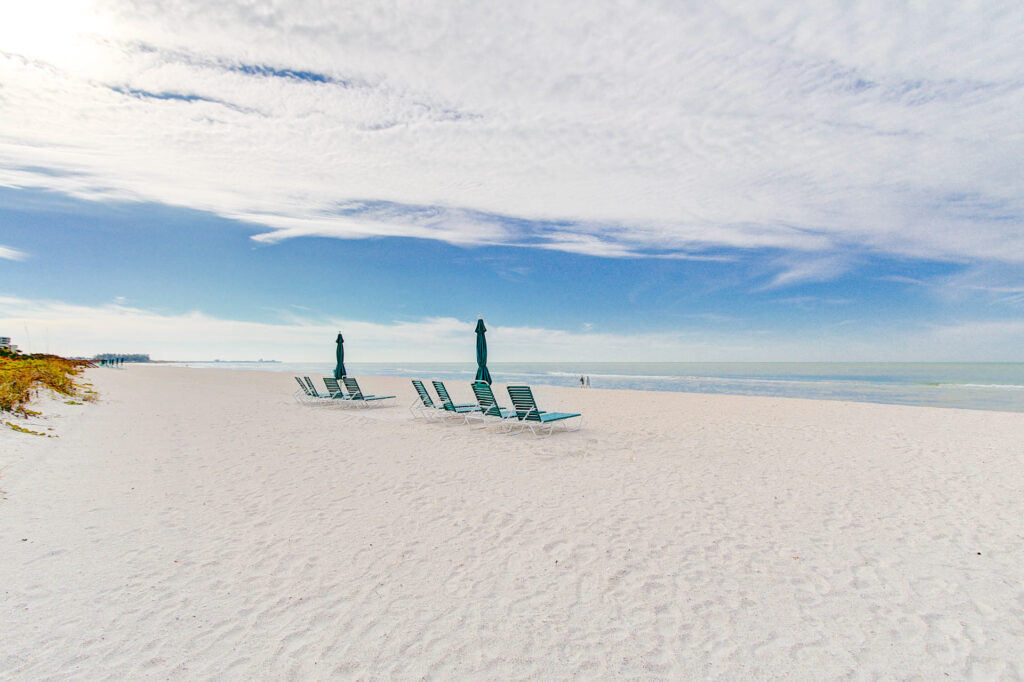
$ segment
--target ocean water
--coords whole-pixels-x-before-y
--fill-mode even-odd
[[[838,400],[877,403],[1024,412],[1024,363],[596,363],[495,363],[487,364],[496,382],[579,387],[579,376],[589,376],[594,389],[626,389]],[[346,363],[346,369],[352,376],[396,376],[471,382],[476,372],[475,363]],[[334,363],[177,362],[181,366],[263,370],[315,377],[332,373]]]

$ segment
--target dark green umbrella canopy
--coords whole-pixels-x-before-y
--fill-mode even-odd
[[[487,347],[485,335],[486,330],[482,316],[478,320],[475,331],[477,335],[476,346],[476,352],[478,368],[475,379],[485,381],[489,386],[492,382],[492,378],[486,366],[487,356]]]
[[[336,353],[336,359],[337,363],[334,372],[334,379],[340,379],[346,375],[346,371],[344,365],[344,349],[343,345],[344,341],[341,333],[339,331],[336,341],[337,346]]]

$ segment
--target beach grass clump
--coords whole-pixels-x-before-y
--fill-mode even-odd
[[[81,372],[83,368],[92,364],[83,360],[72,360],[58,356],[45,354],[23,354],[1,353],[0,358],[0,411],[29,416],[33,413],[27,406],[37,391],[42,388],[48,388],[57,393],[68,397],[89,400],[94,398],[95,394],[76,383],[76,378]]]

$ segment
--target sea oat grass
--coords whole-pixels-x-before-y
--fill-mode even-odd
[[[7,426],[12,429],[19,432],[39,436],[46,437],[47,434],[29,429],[10,422],[8,422]]]
[[[61,395],[88,400],[95,395],[84,391],[75,381],[76,377],[89,362],[70,360],[58,356],[41,354],[25,355],[2,354],[0,358],[0,411],[11,412],[26,416],[32,412],[26,408],[38,388],[48,388]]]

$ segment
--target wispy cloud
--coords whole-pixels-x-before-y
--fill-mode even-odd
[[[697,319],[715,323],[723,323],[740,321],[738,320],[741,319],[735,316],[716,313],[697,313],[687,314],[685,317],[693,319]]]
[[[831,297],[825,297],[814,295],[804,295],[802,296],[793,296],[776,299],[776,303],[794,306],[806,310],[815,309],[825,307],[832,307],[848,305],[852,303],[850,299]]]
[[[960,302],[968,301],[982,303],[990,307],[1018,309],[1024,307],[1024,273],[1020,269],[1002,264],[975,264],[954,274],[936,279],[932,285],[938,296],[949,301]]]
[[[652,4],[626,9],[612,2],[518,3],[499,9],[431,2],[397,13],[374,3],[357,3],[325,13],[319,3],[297,0],[203,3],[196,0],[168,3],[49,0],[37,3],[6,3],[0,10],[0,79],[3,83],[0,185],[42,187],[94,199],[134,199],[193,207],[269,227],[257,238],[268,241],[311,235],[345,238],[396,235],[467,244],[510,244],[608,257],[719,257],[716,249],[787,251],[791,262],[770,284],[779,287],[830,277],[835,253],[866,252],[965,262],[1024,263],[1024,201],[1018,181],[1024,174],[1024,52],[1014,28],[1024,24],[1024,5],[1007,1],[942,5],[752,2],[735,11],[711,2],[696,6]]]
[[[852,267],[848,257],[841,256],[796,258],[791,256],[782,259],[778,264],[782,269],[763,289],[774,289],[800,283],[829,281],[839,278]]]
[[[24,260],[28,257],[28,254],[17,249],[0,245],[0,259],[4,259],[17,261]]]
[[[924,286],[928,284],[925,280],[917,278],[900,275],[888,275],[878,278],[882,281],[886,281],[917,286]]]

